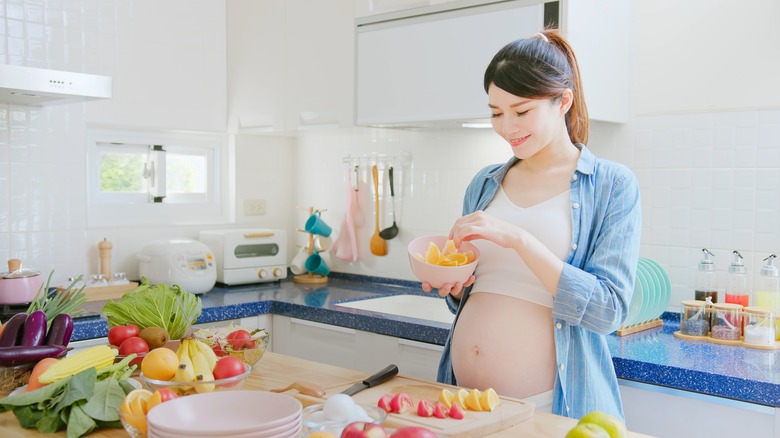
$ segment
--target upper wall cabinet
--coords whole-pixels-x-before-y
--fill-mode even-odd
[[[356,124],[363,125],[459,126],[463,122],[486,118],[489,113],[482,81],[484,70],[495,52],[510,41],[532,35],[542,29],[552,10],[558,19],[563,33],[568,36],[578,55],[591,119],[615,122],[625,121],[628,115],[628,8],[625,0],[579,0],[545,3],[539,0],[423,2],[436,4],[421,5],[417,2],[396,1],[385,4],[386,9],[408,2],[409,8],[378,14],[367,13],[367,8],[356,7],[357,13],[364,16],[356,20]]]
[[[304,0],[231,0],[228,4],[228,30],[229,124],[240,132],[292,132],[313,127],[332,126],[352,126],[354,93],[354,17],[352,0],[340,0],[325,2],[315,2]]]

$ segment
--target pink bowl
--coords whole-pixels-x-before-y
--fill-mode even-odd
[[[408,254],[412,270],[415,276],[421,281],[430,283],[432,287],[439,288],[447,284],[464,283],[473,273],[479,260],[480,253],[476,246],[468,242],[463,242],[458,251],[461,252],[473,251],[475,255],[475,260],[469,264],[458,266],[442,266],[430,264],[418,259],[415,255],[419,254],[424,257],[428,249],[429,242],[433,242],[441,249],[449,238],[446,236],[422,236],[409,243],[408,248]]]

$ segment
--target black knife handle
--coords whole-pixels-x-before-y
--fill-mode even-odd
[[[364,380],[362,383],[368,387],[372,387],[383,383],[388,380],[397,375],[399,371],[397,366],[394,364],[392,364]]]

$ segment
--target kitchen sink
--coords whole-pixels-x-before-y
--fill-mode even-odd
[[[455,316],[450,312],[444,300],[434,297],[429,297],[417,295],[394,295],[335,304],[336,306],[352,308],[387,314],[433,321],[449,324],[451,324]]]

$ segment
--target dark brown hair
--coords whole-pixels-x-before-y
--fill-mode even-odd
[[[491,83],[507,92],[520,97],[535,99],[551,98],[555,100],[560,99],[564,90],[569,87],[573,93],[573,102],[565,117],[567,129],[572,142],[587,144],[588,136],[588,115],[583,93],[579,69],[575,55],[570,45],[556,29],[547,29],[529,38],[517,40],[503,47],[494,57],[488,66],[484,78],[484,86],[486,93]]]

